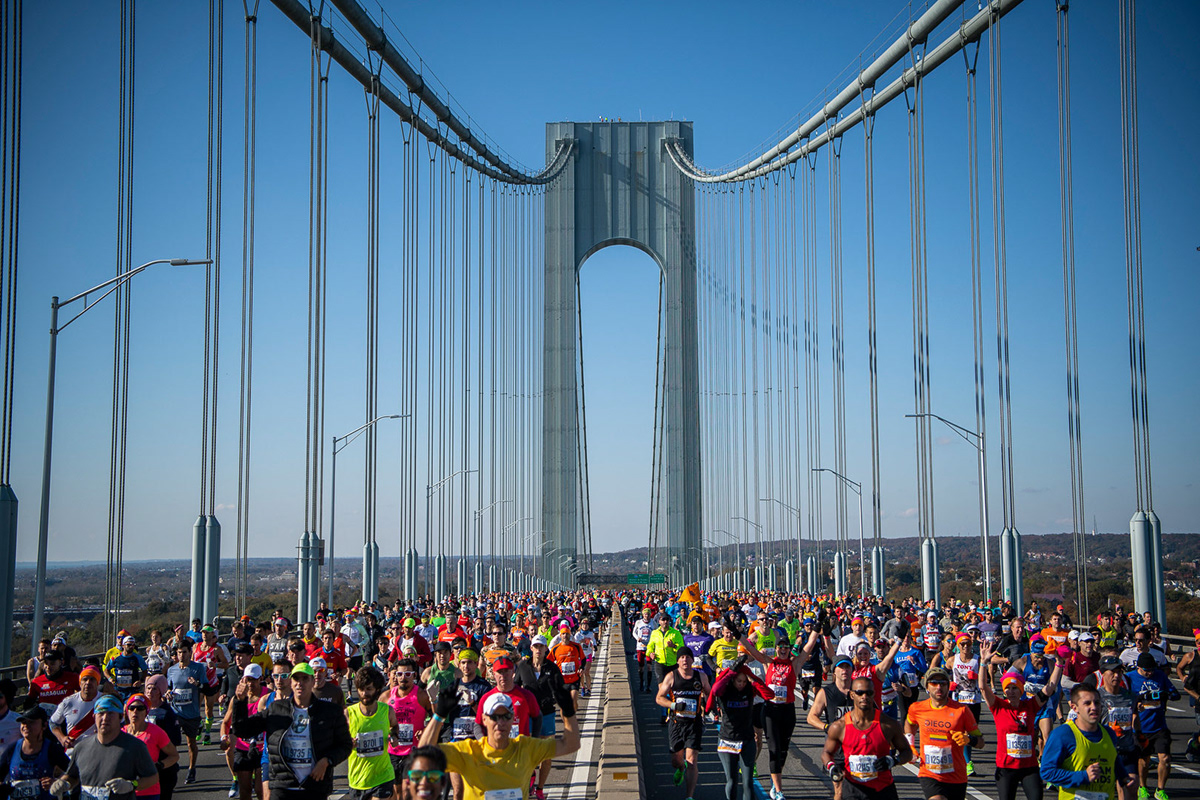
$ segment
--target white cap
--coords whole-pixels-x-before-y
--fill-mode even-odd
[[[533,636],[531,640],[531,645],[537,645],[548,646],[548,642],[544,635],[538,634]]]
[[[322,657],[317,657],[309,660],[309,664],[313,670],[323,670],[327,668],[327,663]]]
[[[1068,635],[1068,639],[1072,640],[1079,639],[1081,634],[1076,630],[1071,630]]]
[[[484,699],[483,712],[483,716],[491,716],[498,708],[504,708],[511,711],[513,707],[512,699],[506,694],[499,692],[495,692]]]
[[[262,669],[260,665],[256,663],[251,663],[244,668],[243,673],[243,677],[257,679],[262,679]]]
[[[1093,641],[1094,637],[1088,632],[1083,632],[1078,635],[1079,642],[1089,641]]]
[[[132,636],[125,636],[122,640],[122,645],[129,644],[136,644],[136,639]]]

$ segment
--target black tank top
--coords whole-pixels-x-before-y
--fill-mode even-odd
[[[826,703],[823,713],[825,724],[830,725],[843,716],[853,707],[849,696],[838,689],[835,683],[828,683],[824,688]]]
[[[686,709],[673,711],[676,719],[680,721],[690,721],[699,719],[703,710],[700,704],[702,692],[701,674],[700,670],[693,670],[693,676],[689,679],[685,679],[677,670],[673,676],[673,684],[672,699],[676,701],[682,700],[686,701],[688,705]]]

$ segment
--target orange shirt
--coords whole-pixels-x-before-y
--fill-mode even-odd
[[[929,700],[914,702],[908,709],[907,722],[917,727],[919,736],[917,755],[920,763],[919,776],[932,778],[945,783],[966,783],[967,777],[963,746],[954,743],[951,734],[954,730],[969,733],[978,731],[978,726],[970,710],[966,705],[950,700],[945,707],[935,709]]]
[[[580,680],[580,673],[585,662],[585,657],[581,646],[572,640],[564,640],[550,650],[548,656],[559,668],[566,684],[574,684]]]
[[[1058,630],[1048,627],[1041,630],[1041,635],[1046,641],[1046,651],[1049,653],[1056,651],[1062,645],[1067,643],[1068,639],[1069,630]]]

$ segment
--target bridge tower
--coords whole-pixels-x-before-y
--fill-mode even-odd
[[[580,268],[589,256],[606,246],[622,244],[636,247],[651,256],[664,274],[665,408],[665,443],[666,571],[671,586],[697,580],[701,577],[701,475],[694,189],[665,152],[666,142],[677,139],[688,156],[692,156],[693,138],[691,122],[564,122],[547,124],[546,149],[551,159],[563,140],[574,140],[571,161],[545,191],[544,450],[542,552],[544,576],[565,586],[574,584],[571,567],[581,549],[582,524],[578,506],[577,284]]]

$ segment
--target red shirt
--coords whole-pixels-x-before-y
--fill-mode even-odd
[[[323,647],[318,649],[314,657],[319,657],[325,660],[327,668],[338,672],[348,670],[348,665],[346,659],[342,652],[337,649],[330,651],[324,650]]]
[[[1100,655],[1084,656],[1078,651],[1073,651],[1064,666],[1064,674],[1074,682],[1082,682],[1098,669]]]
[[[843,717],[844,727],[842,746],[844,757],[844,767],[847,779],[856,785],[879,791],[893,784],[894,780],[890,769],[881,773],[876,770],[874,764],[876,759],[886,756],[890,753],[891,745],[883,735],[880,723],[880,710],[876,708],[871,726],[865,731],[861,731],[852,723],[849,712]]]
[[[767,664],[764,671],[765,682],[773,694],[775,703],[782,704],[793,704],[796,680],[796,676],[791,659],[776,658]]]
[[[77,674],[62,669],[56,679],[51,678],[45,674],[40,674],[34,679],[30,694],[34,702],[58,705],[65,697],[79,691],[79,682]]]
[[[1016,705],[1001,696],[996,696],[990,705],[995,721],[997,733],[996,766],[1011,769],[1021,769],[1038,766],[1037,756],[1033,746],[1037,724],[1036,719],[1042,705],[1035,698],[1023,697]]]
[[[528,736],[532,735],[532,718],[541,716],[539,703],[532,693],[521,687],[514,687],[511,691],[506,693],[512,701],[518,732],[522,735]],[[476,723],[482,726],[483,710],[486,698],[493,694],[500,692],[499,688],[494,688],[480,696],[477,706],[476,715]]]

